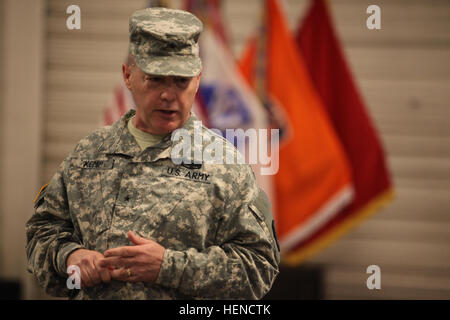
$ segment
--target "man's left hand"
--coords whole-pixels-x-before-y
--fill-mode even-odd
[[[104,258],[99,263],[100,266],[109,269],[111,273],[111,277],[116,280],[132,282],[153,282],[157,279],[163,259],[165,248],[154,241],[140,237],[131,231],[129,231],[127,235],[130,241],[136,245],[134,246],[125,246],[107,250],[104,254]]]

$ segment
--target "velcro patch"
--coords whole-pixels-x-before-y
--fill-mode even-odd
[[[270,202],[266,194],[261,190],[259,190],[258,195],[254,201],[248,206],[266,225],[270,232],[272,237],[276,244],[278,251],[280,251],[280,249],[275,229],[275,226],[273,218],[270,207]]]
[[[112,169],[114,165],[114,160],[115,159],[112,158],[108,159],[72,159],[71,164],[74,168],[75,167],[86,169]]]

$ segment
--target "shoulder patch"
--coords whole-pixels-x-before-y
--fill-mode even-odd
[[[47,187],[49,183],[45,183],[41,188],[34,200],[34,206],[35,208],[39,205],[45,194],[45,190]]]

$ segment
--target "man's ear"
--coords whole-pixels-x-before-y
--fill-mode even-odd
[[[198,91],[200,83],[202,72],[202,70],[199,75],[196,76],[197,80],[197,85],[196,92]]]
[[[123,78],[126,86],[131,92],[131,66],[124,63],[122,64],[122,68]]]

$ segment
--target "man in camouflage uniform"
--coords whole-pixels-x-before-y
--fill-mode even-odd
[[[65,159],[48,185],[40,193],[35,202],[35,213],[26,224],[28,268],[48,294],[79,299],[187,299],[191,298],[250,299],[261,298],[268,292],[278,272],[279,252],[269,202],[264,192],[257,187],[252,169],[246,164],[223,164],[195,159],[195,145],[192,153],[184,154],[181,164],[173,159],[172,152],[183,140],[173,139],[175,130],[182,128],[192,136],[200,128],[203,150],[210,141],[219,141],[224,148],[223,157],[239,157],[238,151],[225,140],[199,124],[191,109],[200,80],[201,64],[198,48],[198,38],[203,26],[196,17],[184,11],[154,8],[136,11],[130,18],[130,63],[122,65],[124,79],[134,98],[136,109],[128,112],[115,124],[97,130],[79,142],[72,154]],[[72,265],[78,266],[81,278],[81,290],[69,289],[67,267]]]

